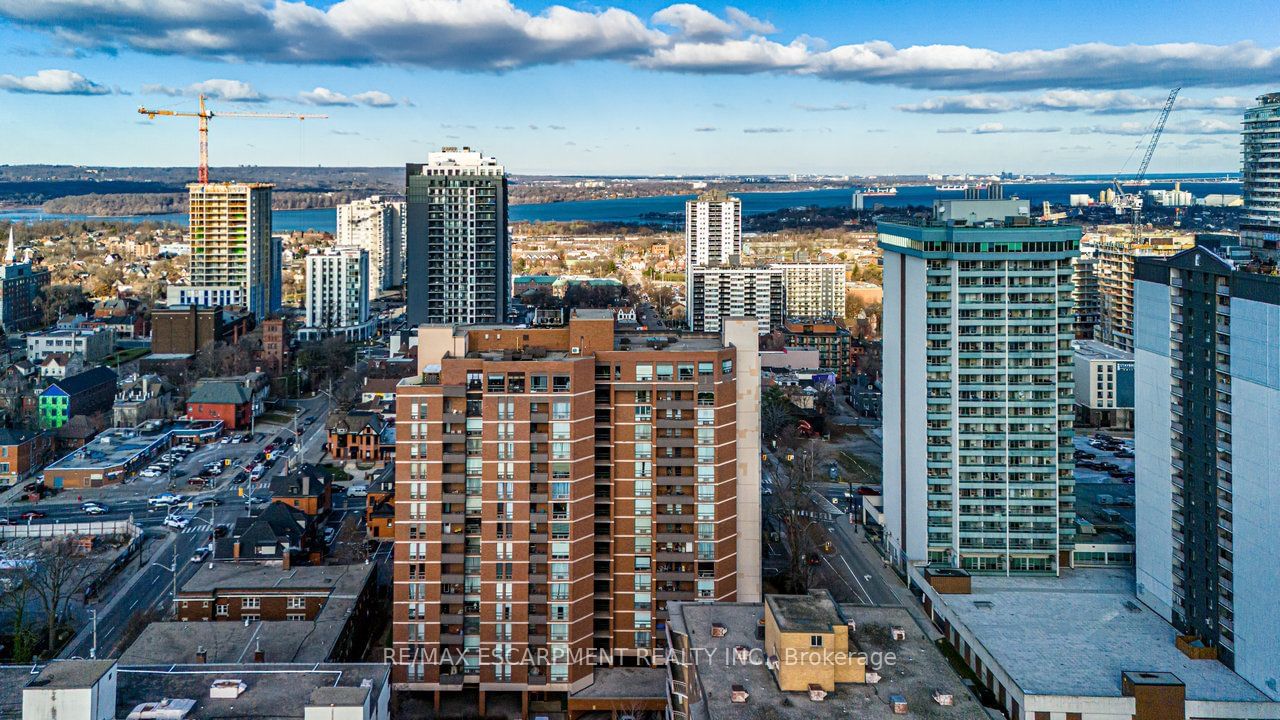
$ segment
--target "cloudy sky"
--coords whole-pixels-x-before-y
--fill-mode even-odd
[[[739,1],[732,5],[602,0],[599,4],[491,0],[0,0],[0,163],[175,165],[195,163],[195,121],[141,118],[137,106],[191,109],[202,92],[216,111],[319,113],[329,117],[312,121],[213,119],[211,154],[214,165],[394,165],[425,158],[426,151],[445,144],[477,146],[518,173],[638,174],[718,173],[1114,172],[1136,166],[1134,151],[1172,86],[1184,87],[1151,172],[1237,171],[1239,115],[1257,94],[1280,89],[1280,24],[1273,0],[1096,3],[900,0]]]

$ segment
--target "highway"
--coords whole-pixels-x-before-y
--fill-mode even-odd
[[[263,437],[253,442],[207,444],[173,469],[180,476],[172,490],[194,500],[213,498],[223,503],[215,507],[197,508],[188,506],[179,512],[193,518],[187,527],[178,531],[163,526],[166,509],[148,509],[146,499],[169,489],[169,478],[135,479],[121,486],[83,491],[67,490],[55,499],[33,505],[49,516],[37,523],[133,518],[152,537],[132,564],[99,592],[99,596],[79,612],[85,626],[60,654],[61,658],[90,657],[94,639],[88,609],[97,610],[97,658],[119,656],[132,617],[151,611],[162,616],[169,613],[174,583],[180,588],[200,567],[190,561],[196,549],[211,542],[214,525],[231,523],[249,510],[238,493],[265,495],[266,483],[236,485],[231,482],[241,468],[252,465],[252,461],[272,440],[289,435],[291,426],[257,428]],[[324,394],[294,402],[300,409],[298,427],[303,431],[297,444],[303,461],[316,462],[323,453],[325,421],[331,402]],[[184,479],[197,474],[205,463],[231,458],[232,464],[217,478],[215,487],[190,493]],[[297,449],[275,454],[264,477],[271,478],[286,471],[286,462],[300,463]],[[82,513],[77,495],[109,505],[110,512],[92,518]],[[25,503],[4,509],[15,515],[34,506]],[[316,417],[314,424],[303,429],[303,418]]]

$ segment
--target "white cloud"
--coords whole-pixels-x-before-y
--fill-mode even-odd
[[[1141,96],[1125,91],[1050,90],[1035,96],[1021,96],[994,94],[973,94],[932,98],[916,103],[900,105],[895,108],[903,112],[937,114],[989,114],[1019,111],[1087,112],[1093,114],[1117,114],[1155,112],[1162,108],[1166,100],[1166,95]],[[1174,108],[1178,110],[1191,110],[1235,113],[1251,104],[1247,98],[1228,96],[1197,98],[1180,95]]]
[[[1062,130],[1060,127],[1011,127],[998,122],[982,124],[972,130],[973,134],[1011,134],[1034,133],[1056,133]]]
[[[733,24],[698,6],[690,3],[679,3],[664,8],[653,14],[651,20],[654,24],[676,28],[685,37],[696,38],[713,38],[733,35],[738,30]]]
[[[392,96],[384,92],[375,90],[371,90],[353,95],[352,99],[361,104],[371,107],[380,108],[395,107],[398,103]]]
[[[0,0],[0,16],[20,27],[48,32],[71,47],[256,62],[334,65],[380,65],[499,71],[584,60],[618,61],[660,71],[729,74],[778,73],[933,90],[1003,91],[1072,89],[1110,91],[1168,86],[1220,87],[1270,84],[1280,75],[1280,50],[1246,42],[1223,45],[1180,43],[1114,45],[1098,43],[1004,51],[961,45],[919,45],[901,48],[877,39],[829,47],[821,39],[799,34],[788,42],[766,39],[777,30],[771,24],[729,7],[721,16],[688,2],[660,9],[648,22],[616,6],[583,10],[554,4],[531,13],[507,0],[343,0],[323,5],[291,0]],[[1110,106],[1141,111],[1150,99],[1116,98],[1094,106],[1048,93],[1027,109],[1077,108],[1103,113]],[[982,111],[982,104],[969,103],[970,112]]]
[[[1186,135],[1238,135],[1240,131],[1239,125],[1221,120],[1201,118],[1197,119],[1173,121],[1169,122],[1164,130],[1165,134]],[[1152,129],[1152,123],[1126,122],[1110,126],[1096,125],[1072,128],[1070,132],[1074,134],[1095,134],[1129,136],[1146,136]]]
[[[231,102],[257,103],[265,101],[269,98],[257,90],[249,83],[243,81],[227,79],[210,79],[179,88],[162,85],[144,85],[141,91],[146,94],[193,97],[204,94],[208,98]]]
[[[9,74],[0,75],[0,89],[18,93],[64,95],[100,95],[111,94],[112,89],[89,80],[79,73],[73,71],[58,69],[44,69],[36,72],[35,74],[21,77]]]
[[[794,105],[797,109],[808,112],[841,112],[855,109],[855,106],[845,103],[835,103],[828,105],[816,105],[798,103]]]
[[[299,101],[307,104],[321,106],[355,106],[355,101],[349,97],[341,93],[336,92],[324,87],[317,87],[310,91],[304,91],[300,93],[298,97]]]
[[[743,129],[743,132],[749,134],[774,134],[791,132],[792,129],[780,127],[749,127]]]

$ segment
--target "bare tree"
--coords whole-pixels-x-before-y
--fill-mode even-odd
[[[813,498],[815,484],[818,479],[824,454],[824,446],[812,439],[796,451],[790,463],[781,467],[774,484],[775,490],[771,505],[771,514],[781,529],[781,538],[788,554],[788,567],[784,583],[787,592],[803,593],[810,587],[814,568],[809,559],[816,556],[817,548],[814,538],[820,527],[818,522],[819,512]]]
[[[35,556],[35,568],[31,575],[31,590],[40,603],[45,615],[48,647],[51,652],[56,647],[58,630],[65,618],[68,606],[72,597],[83,589],[96,570],[95,563],[88,562],[78,542],[71,536],[47,539]]]
[[[366,533],[361,528],[356,515],[348,515],[340,525],[334,539],[330,557],[341,564],[353,564],[366,562],[369,558],[369,545]]]
[[[0,607],[10,619],[10,633],[12,637],[12,644],[10,659],[15,662],[24,663],[31,660],[37,640],[37,634],[30,616],[30,604],[33,598],[33,591],[31,583],[31,570],[27,568],[19,568],[6,575],[0,588]]]

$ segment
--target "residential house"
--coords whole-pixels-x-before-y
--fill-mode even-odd
[[[47,432],[14,429],[10,428],[0,428],[0,483],[7,487],[23,481],[33,472],[42,467],[52,456],[52,438]]]
[[[117,378],[115,370],[101,366],[55,381],[38,396],[38,410],[41,426],[45,428],[59,428],[75,415],[89,416],[101,413],[109,413],[115,398]]]
[[[215,541],[214,558],[221,561],[269,561],[285,563],[289,565],[320,561],[322,553],[316,541],[316,518],[283,502],[271,502],[261,510],[246,517],[237,518],[233,528],[228,535]]]
[[[251,426],[253,415],[253,399],[249,389],[242,383],[225,379],[211,379],[199,381],[186,403],[186,414],[190,419],[201,420],[221,420],[227,430],[240,430]]]
[[[113,425],[117,427],[134,427],[147,420],[170,418],[177,404],[176,388],[158,374],[133,375],[123,381],[118,389],[113,409]]]
[[[331,415],[328,428],[328,437],[325,448],[334,459],[373,462],[384,461],[394,456],[394,424],[387,422],[379,413],[368,411],[353,411],[346,413],[335,413]]]
[[[328,477],[315,466],[308,463],[302,465],[290,474],[277,476],[271,480],[269,484],[273,502],[286,504],[313,517],[327,516],[332,508],[332,487]]]
[[[366,520],[367,538],[371,540],[394,540],[394,518],[395,514],[394,493],[394,465],[388,465],[385,471],[369,484],[366,499],[365,516]]]
[[[51,353],[39,362],[39,374],[41,378],[56,380],[63,379],[70,375],[74,375],[84,371],[85,363],[81,356],[64,353]]]

